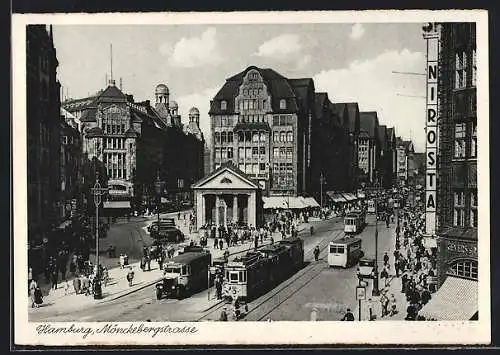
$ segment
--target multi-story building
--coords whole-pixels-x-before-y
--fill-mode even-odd
[[[217,170],[223,163],[230,162],[258,182],[265,195],[296,195],[311,190],[311,138],[314,121],[314,85],[312,79],[288,79],[271,69],[264,69],[251,66],[227,80],[211,102],[210,112],[212,143],[212,167]]]
[[[440,102],[439,115],[439,158],[438,173],[437,234],[439,238],[439,251],[440,259],[438,272],[441,283],[448,276],[459,277],[478,281],[477,250],[478,205],[477,184],[477,148],[476,69],[476,31],[474,23],[447,23],[441,25],[441,43],[439,64],[440,68],[441,84],[438,88]]]
[[[345,187],[343,191],[353,191],[359,187],[359,178],[361,174],[359,167],[359,151],[358,147],[360,128],[360,115],[358,103],[332,103],[332,111],[339,117],[341,125],[343,128],[347,141],[347,145],[344,157],[348,166],[346,170],[349,182]]]
[[[26,45],[27,95],[27,179],[28,239],[31,245],[46,243],[50,243],[50,237],[54,228],[62,221],[64,207],[61,203],[61,176],[60,169],[61,147],[60,87],[57,77],[58,62],[53,42],[52,26],[48,31],[45,25],[27,25],[26,30],[27,41]],[[29,262],[35,269],[34,260],[30,254]]]
[[[341,122],[341,119],[335,110],[326,93],[316,93],[316,100],[315,98],[317,124],[313,133],[314,140],[313,151],[314,158],[313,165],[313,177],[312,185],[315,193],[313,194],[320,200],[321,184],[323,184],[323,194],[326,190],[341,191],[350,191],[351,185],[350,179],[349,148],[348,134]]]
[[[360,132],[358,142],[358,163],[362,173],[362,181],[373,186],[376,182],[381,182],[378,172],[378,157],[380,154],[380,144],[378,134],[379,123],[377,113],[373,111],[368,112],[360,112]]]
[[[390,171],[390,175],[391,183],[394,187],[397,183],[397,155],[396,138],[394,126],[387,129],[387,144],[390,151],[390,158],[388,158],[388,171]]]
[[[183,200],[190,198],[190,185],[203,176],[203,155],[204,139],[199,126],[199,111],[195,108],[190,109],[189,123],[184,130],[176,102],[169,99],[170,93],[167,85],[159,84],[155,90],[155,107],[151,105],[149,100],[141,102],[135,102],[132,95],[126,95],[110,80],[109,87],[92,97],[64,103],[64,108],[79,118],[83,144],[83,151],[89,159],[95,157],[104,164],[110,190],[110,199],[124,199],[124,194],[137,205],[154,205],[158,198],[155,186],[157,179],[164,183],[162,194],[170,199]]]
[[[411,140],[404,140],[400,137],[397,137],[396,141],[397,159],[397,178],[399,186],[405,186],[408,182],[408,161],[412,159],[412,155],[414,154],[414,146]]]
[[[388,135],[389,129],[384,125],[380,125],[378,128],[378,136],[380,147],[378,158],[378,173],[380,177],[380,181],[382,186],[387,189],[393,187],[392,169],[392,165],[393,153],[390,140]]]
[[[427,319],[432,318],[438,320],[457,320],[457,306],[450,307],[450,300],[456,299],[460,300],[460,320],[467,321],[490,316],[485,314],[478,315],[478,202],[477,159],[476,60],[476,23],[438,23],[424,27],[424,37],[428,42],[428,48],[439,48],[437,65],[433,62],[429,62],[429,78],[437,82],[437,123],[439,135],[438,144],[437,174],[436,223],[429,230],[434,230],[437,237],[437,245],[434,251],[437,251],[437,276],[439,289],[432,299],[419,313]],[[433,213],[431,209],[426,209],[426,213]],[[427,166],[434,161],[427,160]],[[427,189],[429,186],[429,177],[427,177]],[[430,199],[425,203],[428,208]],[[429,240],[435,240],[431,235]],[[434,172],[428,171],[426,175]]]

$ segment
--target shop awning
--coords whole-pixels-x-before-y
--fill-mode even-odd
[[[276,196],[272,196],[268,197],[262,197],[264,204],[264,209],[301,209],[309,207],[302,199],[302,197],[298,197]]]
[[[131,208],[130,201],[105,201],[103,204],[104,209],[105,208],[112,209],[129,209]]]
[[[356,200],[357,198],[356,196],[350,193],[344,193],[342,194],[344,197],[348,202]]]
[[[327,191],[326,193],[329,198],[335,203],[341,203],[346,202],[346,200],[341,194],[333,192],[334,191]]]
[[[58,229],[64,229],[71,225],[72,221],[70,220],[66,220],[62,222],[57,228]]]
[[[443,284],[433,296],[430,301],[420,310],[419,315],[424,317],[428,320],[459,320],[466,321],[471,319],[478,310],[478,285],[477,281],[448,276]]]
[[[317,208],[321,207],[319,203],[312,197],[302,197],[302,202],[309,207],[313,208]]]

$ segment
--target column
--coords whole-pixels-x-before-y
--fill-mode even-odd
[[[238,222],[238,195],[236,194],[234,195],[233,196],[233,222],[236,223]]]
[[[220,224],[219,217],[219,208],[220,198],[218,194],[216,194],[215,197],[215,222],[217,229]]]
[[[248,225],[252,225],[252,226],[256,227],[256,199],[255,192],[251,192],[248,196],[248,206],[247,210],[248,218]]]
[[[196,228],[199,229],[200,229],[202,224],[201,219],[202,221],[203,207],[203,203],[202,198],[203,200],[203,195],[201,192],[197,191],[196,194],[195,199],[196,197],[196,211],[195,211],[197,218]]]

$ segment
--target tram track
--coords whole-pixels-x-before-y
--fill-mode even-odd
[[[320,275],[321,271],[324,270],[324,263],[312,261],[314,248],[317,244],[320,250],[320,257],[328,246],[330,241],[338,239],[342,237],[343,229],[334,229],[337,233],[323,237],[311,248],[304,252],[304,257],[305,261],[309,261],[310,264],[299,270],[289,278],[277,285],[266,294],[263,295],[248,304],[249,310],[245,316],[244,320],[255,321],[263,320],[268,315],[288,299]],[[227,304],[223,303],[221,305],[214,307],[197,319],[197,321],[209,320],[213,320],[214,314],[217,318],[219,311]],[[300,281],[298,280],[303,280],[298,287],[289,288]],[[257,313],[265,308],[264,314]],[[265,307],[270,304],[270,308]]]

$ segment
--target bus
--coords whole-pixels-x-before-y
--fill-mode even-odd
[[[331,241],[329,245],[328,258],[328,263],[330,267],[338,266],[343,268],[350,267],[358,263],[359,260],[364,256],[364,252],[362,250],[362,240],[359,238],[355,238],[345,237],[334,241]]]
[[[375,200],[371,199],[367,201],[367,213],[375,213],[376,211],[375,204]]]
[[[361,232],[365,225],[365,214],[361,211],[353,211],[345,215],[344,220],[344,232],[347,234],[355,234]]]

